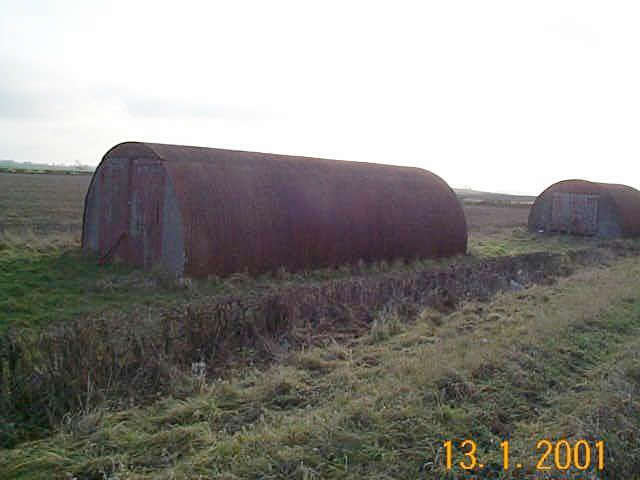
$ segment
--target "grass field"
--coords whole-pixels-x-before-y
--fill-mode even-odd
[[[48,234],[58,232],[78,235],[82,226],[82,214],[84,198],[91,176],[86,174],[71,175],[0,173],[0,233],[7,231],[19,236],[34,232],[38,234]]]
[[[640,479],[640,242],[538,236],[526,232],[527,200],[519,197],[462,195],[470,235],[468,256],[435,261],[381,263],[295,273],[281,271],[255,278],[244,275],[177,282],[157,272],[138,272],[121,265],[102,265],[78,252],[83,199],[90,176],[0,174],[0,339],[0,467],[0,478],[230,478],[386,478],[509,478]],[[536,469],[544,451],[535,449],[537,440],[588,441],[592,452],[587,470]],[[479,466],[467,474],[459,467],[465,438],[475,441]],[[447,292],[425,290],[424,285],[447,274]],[[505,472],[500,442],[510,441],[511,469]],[[604,472],[596,469],[596,441],[604,441]],[[453,440],[453,469],[446,469],[445,440]],[[554,466],[554,453],[539,466]]]

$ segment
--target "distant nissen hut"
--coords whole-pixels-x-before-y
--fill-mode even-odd
[[[456,195],[441,178],[422,169],[353,162],[182,146],[127,142],[116,146],[106,153],[95,173],[86,196],[82,240],[84,249],[105,257],[117,256],[129,264],[148,268],[157,264],[175,274],[204,275],[210,274],[225,275],[238,271],[260,272],[284,267],[290,270],[308,269],[362,260],[449,256],[466,252],[467,232],[464,214]]]
[[[603,237],[640,236],[640,191],[626,185],[595,183],[582,180],[565,180],[550,186],[536,199],[531,209],[528,222],[529,231],[560,232],[579,235],[590,235]]]

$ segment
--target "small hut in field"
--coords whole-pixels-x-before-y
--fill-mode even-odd
[[[283,267],[294,270],[331,266],[362,259],[366,261],[402,258],[449,256],[466,252],[467,232],[464,214],[456,195],[441,178],[422,169],[374,164],[196,147],[129,142],[117,145],[107,152],[95,172],[85,199],[82,242],[84,249],[106,257],[117,256],[129,264],[146,268],[158,265],[178,275],[226,275],[240,271],[261,272]]]
[[[640,191],[625,185],[598,183],[581,180],[565,180],[550,186],[536,199],[529,214],[528,225],[530,231],[559,232],[578,235],[606,237],[629,237],[640,236]]]

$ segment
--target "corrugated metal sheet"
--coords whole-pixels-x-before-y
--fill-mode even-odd
[[[163,218],[162,198],[175,198],[181,221],[186,273],[194,275],[217,274],[222,275],[245,270],[259,272],[284,266],[292,270],[335,265],[360,259],[371,260],[455,255],[466,251],[467,234],[464,214],[455,194],[442,179],[422,169],[364,163],[205,148],[128,142],[116,146],[106,154],[94,177],[98,177],[113,162],[123,158],[133,166],[146,162],[164,173],[138,174],[140,166],[131,169],[129,192],[123,192],[131,206],[131,218],[142,215],[145,230],[137,240],[130,239],[119,253],[136,266],[157,262],[161,254],[143,252],[173,251],[157,243],[168,234],[152,222],[154,218]],[[101,218],[100,232],[121,227]],[[142,190],[147,191],[157,182],[159,187],[141,201]],[[158,192],[170,184],[174,195],[162,195]],[[85,215],[85,230],[92,220]],[[117,231],[105,236],[117,238]],[[160,212],[154,213],[158,201]]]
[[[629,186],[617,184],[600,184],[605,185],[608,193],[614,201],[617,207],[620,217],[624,235],[630,237],[640,236],[640,191]]]

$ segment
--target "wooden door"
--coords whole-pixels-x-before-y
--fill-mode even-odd
[[[553,200],[551,226],[551,230],[561,232],[583,235],[595,235],[598,230],[598,211],[599,195],[564,193],[553,193]]]
[[[127,191],[129,183],[129,165],[127,159],[109,159],[99,171],[96,178],[98,194],[97,199],[99,211],[98,240],[98,249],[101,256],[108,255],[110,258],[114,256],[126,257],[126,251],[123,247],[123,239],[127,234],[128,216]]]
[[[131,187],[129,233],[129,250],[132,263],[148,269],[161,260],[162,244],[162,225],[165,178],[164,169],[161,164],[156,161],[138,159],[133,162],[132,170]]]

